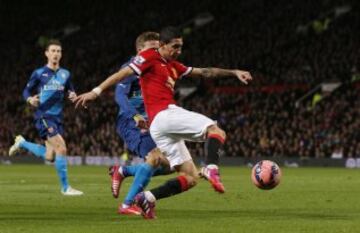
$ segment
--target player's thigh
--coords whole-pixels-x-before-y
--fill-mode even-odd
[[[194,141],[204,141],[206,137],[206,132],[209,126],[216,125],[216,122],[205,116],[201,114],[191,111],[182,108],[174,105],[170,105],[167,109],[160,112],[155,118],[151,125],[150,130],[152,136],[155,140],[156,135],[170,135],[183,139]]]
[[[46,149],[46,153],[45,155],[46,159],[50,161],[54,159],[55,153],[55,151],[53,147],[50,142],[49,143],[46,139],[45,143]]]
[[[170,164],[170,167],[173,168],[178,165],[180,165],[187,161],[193,160],[185,144],[184,140],[178,137],[175,137],[171,134],[167,134],[167,133],[160,130],[156,130],[157,126],[154,128],[150,129],[151,136],[152,138],[155,142],[157,146],[166,157]]]
[[[46,138],[48,139],[47,140],[55,151],[57,153],[55,154],[60,154],[65,155],[66,153],[66,145],[65,141],[61,135],[59,134],[56,135],[51,137]]]
[[[159,167],[160,165],[165,169],[170,170],[170,164],[166,157],[164,155],[159,148],[155,147],[147,154],[146,158],[146,162],[152,166],[155,167]]]
[[[184,140],[179,140],[175,139],[175,140],[170,137],[166,137],[168,138],[164,138],[158,142],[157,143],[158,148],[159,148],[169,162],[171,168],[175,168],[174,167],[182,164],[187,161],[192,161],[192,158],[185,144]]]

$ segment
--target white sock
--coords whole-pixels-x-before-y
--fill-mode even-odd
[[[118,170],[118,171],[121,176],[125,176],[123,174],[123,169],[121,165]]]
[[[123,203],[122,206],[122,208],[129,208],[129,205]]]
[[[218,169],[218,166],[215,164],[209,164],[205,167],[209,169],[214,169],[214,168]]]
[[[156,200],[155,196],[149,191],[145,191],[144,194],[146,199],[150,202],[155,202]]]

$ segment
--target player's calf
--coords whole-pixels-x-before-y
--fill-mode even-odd
[[[216,191],[220,193],[225,193],[225,188],[221,181],[220,176],[218,165],[219,164],[220,156],[223,152],[223,145],[225,142],[226,136],[225,132],[216,125],[211,125],[207,130],[207,140],[205,144],[206,162],[207,166],[201,169],[200,175],[209,181],[214,189]]]
[[[223,152],[223,146],[225,142],[226,136],[225,132],[216,125],[211,125],[207,130],[207,137],[205,145],[206,165],[213,164],[218,165],[219,163],[220,156]]]

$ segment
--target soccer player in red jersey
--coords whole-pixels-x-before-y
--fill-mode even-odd
[[[202,68],[188,67],[177,61],[177,57],[181,54],[183,43],[182,35],[176,27],[166,27],[160,33],[160,48],[143,51],[130,64],[109,77],[98,86],[91,91],[76,97],[76,108],[80,105],[86,107],[86,103],[99,97],[102,92],[128,76],[135,74],[139,75],[146,110],[150,123],[150,133],[158,148],[165,154],[172,168],[182,174],[174,179],[167,182],[162,186],[138,195],[137,202],[144,212],[144,218],[154,218],[154,201],[159,199],[183,192],[196,185],[197,180],[199,177],[197,169],[185,144],[185,140],[192,141],[205,142],[206,160],[206,166],[201,169],[201,175],[209,181],[217,192],[223,193],[225,190],[220,178],[218,166],[219,162],[219,155],[226,138],[225,132],[212,120],[201,114],[186,110],[176,105],[174,98],[174,87],[176,80],[186,77],[216,78],[225,77],[235,77],[246,84],[253,79],[248,71],[213,68]]]

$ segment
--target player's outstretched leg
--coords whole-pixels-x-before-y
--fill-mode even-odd
[[[209,181],[214,189],[216,191],[220,193],[224,193],[225,191],[224,185],[222,183],[220,177],[219,169],[218,167],[220,154],[222,151],[223,143],[224,145],[226,135],[224,131],[220,129],[217,125],[211,125],[207,130],[207,140],[205,144],[206,158],[206,162],[207,166],[201,169],[200,175]]]
[[[9,156],[13,156],[15,154],[21,149],[26,149],[26,150],[31,152],[36,156],[40,158],[45,159],[46,149],[44,146],[26,141],[22,135],[17,135],[19,136],[16,136],[14,144],[10,147],[9,152]]]

